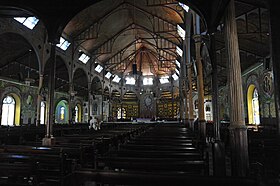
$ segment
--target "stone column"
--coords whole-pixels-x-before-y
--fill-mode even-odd
[[[185,99],[184,99],[182,94],[180,90],[180,113],[179,111],[180,115],[180,123],[182,120],[182,123],[185,118],[184,117],[184,104],[181,103],[183,103]]]
[[[194,118],[193,111],[194,113],[193,106],[192,90],[192,65],[190,62],[187,66],[188,74],[189,89],[188,94],[189,110],[189,119],[190,127],[194,132]]]
[[[55,43],[51,43],[50,60],[51,65],[49,77],[48,90],[48,121],[46,127],[46,134],[44,139],[43,137],[43,145],[48,146],[50,146],[54,144],[53,130],[53,126],[55,117],[54,118],[55,112],[54,98],[55,92],[55,83],[56,65],[56,45]]]
[[[109,107],[108,120],[109,122],[109,117],[111,120],[112,116],[112,90],[111,86],[112,88],[111,81],[112,80],[108,80],[110,81],[109,88],[109,100],[108,104],[109,102]]]
[[[181,91],[180,108],[182,108],[181,115],[182,113],[182,117],[181,118],[184,124],[186,124],[187,127],[190,127],[189,119],[189,115],[188,111],[189,113],[188,102],[188,95],[186,81],[186,77],[182,79],[182,82],[180,86]]]
[[[171,99],[172,109],[172,117],[174,120],[174,85],[172,77],[171,80],[171,93],[172,101]]]
[[[74,85],[73,87],[73,82],[71,79],[71,82],[69,84],[69,98],[68,107],[69,119],[68,124],[72,124],[74,122],[72,121],[76,119],[74,118],[73,117],[73,109],[75,109],[75,105],[73,105],[74,100],[75,96]]]
[[[186,123],[188,128],[190,128],[189,118],[189,114],[188,99],[188,95],[186,91],[185,95],[186,95],[183,104],[184,102],[185,108],[185,117]]]
[[[216,52],[215,39],[215,35],[213,34],[211,35],[210,36],[210,55],[212,67],[212,104],[213,112],[214,132],[214,140],[216,140],[212,143],[213,163],[213,171],[215,176],[224,176],[226,175],[225,156],[225,146],[224,142],[221,141],[220,136],[220,121],[219,114],[218,93],[218,79],[217,75],[218,73],[217,69]]]
[[[199,129],[200,137],[202,141],[205,141],[206,137],[206,123],[205,119],[204,102],[204,88],[203,73],[203,69],[200,52],[201,44],[202,40],[200,35],[194,35],[193,37],[195,41],[196,56],[197,72],[197,82],[198,88],[197,86],[198,94],[198,117]]]
[[[105,120],[104,119],[104,90],[102,87],[102,92],[101,99],[102,103],[101,101],[101,121]]]
[[[92,98],[91,91],[91,79],[88,83],[88,119],[87,117],[88,123],[90,122],[91,110],[91,103],[92,105],[91,100],[91,96]]]
[[[270,23],[271,46],[272,65],[273,67],[274,91],[275,101],[276,117],[277,121],[278,135],[280,136],[280,87],[280,83],[279,85],[280,79],[280,63],[279,65],[280,57],[279,49],[280,43],[280,34],[279,22],[280,12],[277,7],[278,7],[277,1],[271,0],[269,0]]]
[[[184,11],[185,23],[184,27],[185,31],[184,46],[184,58],[183,63],[181,66],[181,71],[185,72],[184,73],[183,86],[183,92],[185,100],[185,117],[189,128],[193,129],[193,116],[192,99],[192,95],[191,97],[187,90],[191,88],[189,87],[188,86],[188,82],[191,82],[191,74],[189,75],[188,69],[188,65],[186,64],[190,64],[191,59],[190,50],[190,42],[191,37],[190,36],[192,31],[191,30],[192,16],[192,12],[190,11],[188,12]],[[179,75],[182,76],[182,74]]]
[[[187,30],[186,28],[186,67],[185,65],[186,71],[186,79],[185,83],[186,95],[186,105],[188,105],[188,112],[186,113],[188,116],[188,120],[189,126],[194,132],[194,117],[193,112],[194,112],[193,108],[192,83],[192,68],[190,50],[190,27],[189,25]],[[191,25],[191,14],[189,14],[188,19],[189,20],[187,24]]]
[[[41,115],[41,108],[42,94],[43,78],[43,74],[40,74],[39,79],[38,93],[37,98],[37,117],[36,126],[40,126],[40,125],[41,119],[40,121]]]
[[[186,63],[185,62],[181,62],[180,77],[180,109],[180,117],[183,123],[186,124],[188,123],[188,114],[187,99],[187,95],[186,78],[186,73],[184,68],[186,65]]]
[[[243,96],[242,85],[241,72],[239,51],[237,31],[236,25],[234,0],[229,0],[231,1],[226,9],[225,16],[225,25],[224,29],[225,35],[225,42],[226,48],[228,52],[228,77],[229,87],[230,109],[231,107],[230,116],[230,127],[229,125],[230,139],[232,164],[232,172],[233,176],[246,176],[248,172],[249,163],[248,156],[248,149],[247,128],[245,125]]]
[[[213,113],[214,131],[214,137],[216,141],[220,141],[220,121],[219,113],[218,94],[218,79],[217,75],[218,73],[217,69],[216,52],[215,39],[215,35],[213,34],[211,35],[210,36],[210,54],[212,69],[212,103]]]

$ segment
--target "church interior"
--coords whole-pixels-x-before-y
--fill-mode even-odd
[[[34,1],[9,0],[0,2],[0,185],[11,186],[35,185],[42,186],[98,186],[167,185],[244,185],[275,186],[280,184],[280,63],[280,27],[278,21],[280,13],[277,9],[277,2],[270,0],[124,0]],[[96,118],[98,126],[91,129],[92,118]]]

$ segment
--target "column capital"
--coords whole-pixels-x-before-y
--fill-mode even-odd
[[[195,34],[197,35],[193,35],[193,40],[194,38],[195,43],[201,43],[202,41],[202,36],[199,34]]]

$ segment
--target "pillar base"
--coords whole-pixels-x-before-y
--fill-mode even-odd
[[[53,146],[55,143],[55,138],[53,137],[46,137],[42,139],[42,145],[45,146]]]
[[[239,176],[244,177],[248,175],[249,170],[249,166],[248,147],[247,128],[245,125],[231,125],[233,126],[229,126],[230,143],[231,149],[231,163],[232,175],[235,176]]]
[[[226,171],[225,154],[225,144],[221,141],[216,140],[216,141],[212,143],[212,147],[213,161],[213,170],[214,176],[226,176]]]

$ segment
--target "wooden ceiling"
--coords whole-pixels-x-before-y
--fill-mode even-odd
[[[110,71],[117,73],[122,73],[127,74],[132,72],[132,64],[137,64],[138,70],[145,74],[153,73],[159,76],[171,73],[175,69],[174,60],[178,58],[175,47],[182,45],[182,40],[178,35],[175,28],[177,24],[183,24],[183,10],[178,6],[178,2],[173,0],[148,0],[144,1],[128,0],[122,0],[118,1],[110,0],[95,1],[83,0],[66,2],[61,0],[40,2],[33,0],[24,3],[19,0],[12,0],[8,1],[0,2],[0,17],[4,18],[6,17],[35,15],[39,17],[44,23],[48,32],[50,41],[57,39],[62,33],[94,57]],[[244,71],[253,65],[261,62],[270,56],[269,35],[269,16],[267,6],[265,0],[235,0],[236,10],[236,16],[242,71]],[[209,33],[215,32],[215,37],[217,60],[218,64],[220,85],[224,85],[226,81],[227,54],[225,49],[223,29],[223,14],[228,1],[218,0],[191,0],[187,2],[182,1],[203,17],[202,22],[202,28]],[[1,46],[0,49],[1,60],[0,58],[1,77],[8,63],[15,61],[27,66],[27,58],[25,54],[32,48],[23,37],[16,38],[8,34],[0,35]],[[32,75],[35,76],[38,69],[38,62],[32,62],[34,71]],[[18,68],[18,73],[27,74],[22,68]],[[62,80],[69,81],[67,76],[61,76]],[[31,55],[31,58],[36,61],[35,55]],[[65,68],[61,67],[61,72],[65,72]],[[19,49],[14,51],[15,46]],[[207,33],[205,36],[207,42]],[[84,81],[81,77],[81,83]]]

